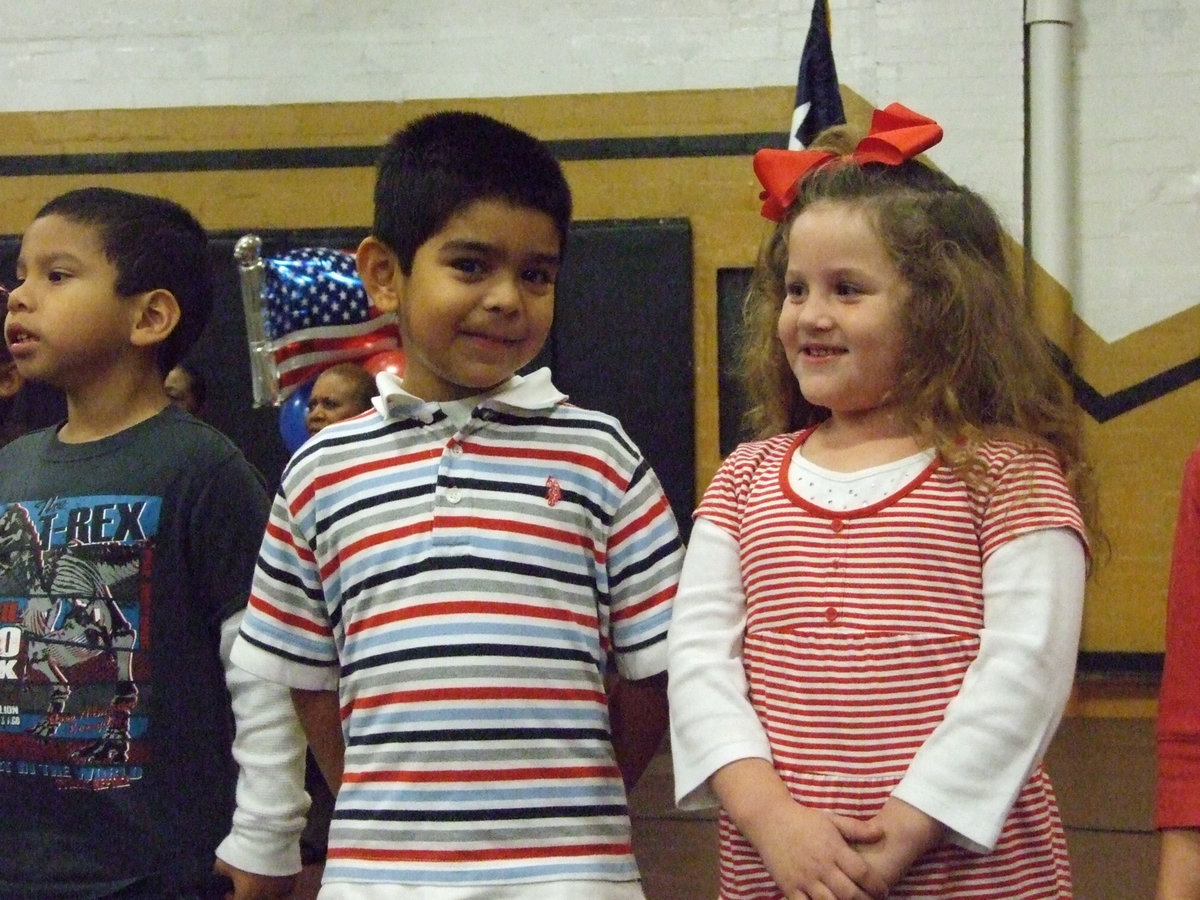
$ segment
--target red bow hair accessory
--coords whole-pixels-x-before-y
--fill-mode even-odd
[[[871,162],[899,165],[938,143],[944,134],[936,122],[895,102],[882,110],[874,110],[869,132],[848,156],[841,157],[828,151],[764,149],[758,151],[753,158],[753,169],[764,190],[759,194],[762,201],[761,216],[778,223],[784,220],[788,207],[795,198],[798,183],[805,174],[834,160],[850,160],[860,165]]]

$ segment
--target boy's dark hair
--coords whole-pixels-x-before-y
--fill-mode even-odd
[[[157,365],[164,378],[196,341],[209,318],[213,303],[213,277],[207,234],[194,216],[180,205],[163,198],[102,187],[90,187],[67,192],[46,203],[34,218],[57,215],[96,229],[103,251],[117,271],[115,291],[125,297],[158,289],[170,291],[179,303],[180,321],[158,349]]]
[[[387,143],[378,161],[375,191],[373,235],[396,253],[403,274],[410,275],[417,248],[442,228],[451,217],[475,201],[495,199],[546,213],[554,222],[564,245],[572,213],[571,192],[560,166],[543,142],[512,126],[480,113],[448,111],[423,116],[397,131]]]

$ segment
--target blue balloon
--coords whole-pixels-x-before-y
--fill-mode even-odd
[[[294,453],[310,437],[305,423],[308,403],[316,378],[314,378],[297,386],[295,390],[286,397],[281,406],[279,425],[281,437],[290,455]]]

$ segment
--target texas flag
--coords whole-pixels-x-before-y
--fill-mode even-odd
[[[799,67],[796,95],[788,147],[794,151],[808,146],[821,130],[846,121],[839,90],[831,42],[830,16],[826,0],[814,0],[810,24]]]

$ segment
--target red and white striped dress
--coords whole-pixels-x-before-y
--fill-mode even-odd
[[[751,701],[767,733],[776,769],[802,805],[864,819],[875,815],[903,777],[913,757],[941,721],[979,647],[983,618],[982,566],[990,551],[1014,537],[1042,529],[1065,527],[1084,534],[1080,515],[1053,456],[1009,442],[992,441],[983,448],[992,484],[990,491],[972,490],[937,460],[896,493],[873,505],[846,512],[824,510],[798,496],[788,484],[788,462],[807,434],[803,433],[742,446],[728,458],[696,512],[737,538],[747,602],[747,621],[743,652]],[[917,861],[889,896],[896,898],[1070,898],[1069,866],[1062,825],[1049,780],[1040,764],[1021,790],[992,853],[975,853],[947,842]],[[768,900],[782,897],[752,846],[721,813],[721,899]]]

